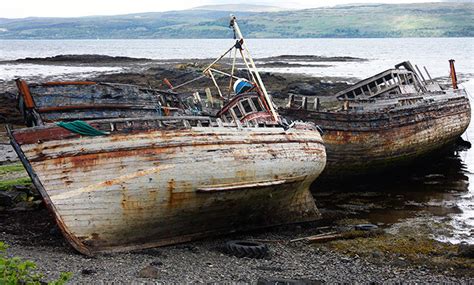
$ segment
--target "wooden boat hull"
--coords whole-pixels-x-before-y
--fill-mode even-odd
[[[120,251],[158,246],[182,242],[205,236],[283,224],[315,220],[320,217],[308,187],[324,169],[326,157],[321,137],[317,131],[278,128],[216,127],[155,128],[143,131],[134,127],[151,122],[135,120],[131,125],[127,124],[110,123],[110,136],[83,137],[56,126],[48,126],[9,131],[12,143],[68,241],[80,252],[89,255],[99,252]],[[90,124],[101,129],[108,125],[108,121]]]
[[[178,95],[167,91],[163,91],[126,84],[109,83],[82,81],[66,82],[50,82],[35,84],[28,84],[23,80],[19,79],[16,81],[19,93],[17,97],[18,107],[24,118],[25,122],[28,126],[40,125],[47,122],[102,119],[123,118],[139,118],[155,116],[174,115],[183,112],[184,104]]]
[[[453,95],[451,99],[435,101],[430,103],[429,97],[421,104],[408,105],[393,109],[368,112],[343,111],[339,112],[323,112],[312,110],[283,109],[279,112],[284,116],[290,118],[310,121],[320,126],[324,132],[323,137],[326,146],[327,156],[327,166],[319,179],[330,179],[349,178],[353,176],[372,174],[410,163],[414,160],[451,144],[466,130],[470,122],[471,114],[469,100],[463,90],[459,90],[459,96]]]

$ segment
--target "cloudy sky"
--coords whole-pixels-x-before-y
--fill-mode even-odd
[[[148,0],[2,0],[0,10],[0,18],[18,18],[34,16],[37,17],[70,17],[94,15],[110,15],[134,13],[176,10],[181,10],[203,5],[223,4],[248,3],[278,6],[286,8],[306,8],[326,6],[353,3],[401,3],[424,2],[440,2],[440,0],[398,0],[394,1],[382,0],[358,0],[354,1],[346,0],[333,0],[329,1],[325,0],[259,0],[255,1],[223,0],[176,0],[172,1]]]

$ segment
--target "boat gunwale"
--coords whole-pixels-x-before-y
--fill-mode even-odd
[[[452,116],[466,114],[470,117],[470,103],[466,96],[464,97],[453,105],[439,104],[423,105],[413,106],[413,108],[395,109],[386,110],[387,112],[374,111],[368,112],[350,112],[345,111],[337,112],[310,110],[283,108],[284,114],[290,117],[295,116],[299,119],[305,118],[306,120],[315,121],[325,130],[329,130],[333,131],[342,130],[340,126],[332,126],[328,127],[322,122],[336,122],[344,124],[353,124],[370,123],[383,121],[390,122],[396,121],[400,118],[406,118],[407,116],[414,116],[428,112],[440,111],[442,113],[434,118],[444,118]],[[423,116],[422,118],[401,123],[395,125],[391,125],[392,128],[400,127],[408,125],[415,124],[433,119],[433,116]],[[352,130],[363,132],[371,132],[385,130],[387,126],[379,126],[377,129],[373,126],[362,128],[359,126],[353,126]],[[448,114],[442,110],[447,108],[451,109]],[[411,115],[406,113],[411,111]]]

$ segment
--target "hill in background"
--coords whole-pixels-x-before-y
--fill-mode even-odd
[[[0,19],[0,39],[133,39],[156,38],[227,38],[232,36],[232,31],[228,28],[229,14],[236,14],[245,36],[251,38],[310,38],[333,37],[337,38],[354,37],[474,37],[474,3],[423,3],[421,4],[385,4],[349,5],[326,8],[319,8],[300,10],[288,10],[269,12],[281,8],[269,6],[231,5],[204,6],[189,10],[112,16],[97,16],[73,18],[44,18]]]
[[[285,8],[274,6],[263,5],[245,4],[224,4],[222,5],[209,5],[199,6],[192,9],[193,10],[204,10],[221,11],[225,11],[230,12],[228,11],[243,12],[257,12],[255,13],[264,12],[277,12],[287,10],[291,10]]]

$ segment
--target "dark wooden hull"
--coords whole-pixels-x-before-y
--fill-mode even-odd
[[[469,101],[466,94],[462,89],[451,97],[453,98],[440,98],[427,96],[423,102],[389,109],[378,110],[374,109],[370,112],[352,111],[324,112],[309,110],[284,109],[279,112],[289,118],[314,122],[322,128],[327,154],[327,165],[320,179],[328,179],[370,174],[383,171],[390,168],[410,163],[414,160],[453,143],[467,128],[470,122],[471,112]]]
[[[40,125],[47,122],[123,118],[159,117],[183,113],[184,103],[177,94],[171,92],[152,89],[133,85],[123,84],[81,81],[77,82],[49,82],[37,84],[28,84],[22,80],[17,80],[19,93],[18,100],[18,107],[28,126]]]

